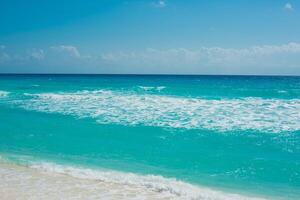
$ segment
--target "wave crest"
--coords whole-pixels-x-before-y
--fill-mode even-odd
[[[1,91],[0,89],[0,98],[3,98],[8,96],[9,94],[9,92],[5,91]]]
[[[139,88],[145,91],[158,91],[159,92],[165,89],[167,87],[163,86],[159,86],[155,87],[149,86],[139,86]]]
[[[235,194],[227,193],[193,185],[179,181],[175,179],[165,178],[160,176],[150,175],[139,175],[131,173],[126,173],[114,171],[107,171],[95,170],[83,168],[78,168],[69,166],[59,165],[52,163],[40,163],[31,165],[30,167],[36,169],[48,172],[55,173],[65,174],[77,178],[82,179],[95,180],[100,181],[106,183],[120,184],[126,186],[137,188],[141,191],[140,195],[144,194],[146,189],[154,192],[159,193],[166,198],[177,199],[184,199],[207,200],[236,200],[247,199],[252,200],[260,198],[252,198]]]
[[[86,117],[94,118],[98,123],[103,124],[139,125],[165,127],[168,128],[204,129],[219,131],[236,131],[251,130],[265,132],[277,133],[287,131],[295,131],[300,130],[300,100],[296,99],[287,100],[279,99],[246,98],[236,99],[225,99],[217,100],[194,98],[186,98],[170,96],[130,93],[104,90],[96,91],[80,91],[72,93],[54,93],[26,94],[32,98],[16,102],[20,106],[26,109],[50,113],[59,113],[67,115],[71,115],[83,118]]]

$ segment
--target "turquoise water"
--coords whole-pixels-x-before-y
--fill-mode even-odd
[[[0,75],[0,155],[16,163],[45,162],[55,163],[65,166],[72,166],[102,170],[111,170],[142,175],[157,175],[167,178],[172,178],[201,187],[206,187],[232,193],[282,199],[300,199],[300,77],[228,76],[147,76],[73,75]]]

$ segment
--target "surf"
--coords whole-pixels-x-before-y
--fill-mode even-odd
[[[51,188],[43,188],[43,185],[47,185],[47,187],[57,187],[57,183],[61,184],[62,189],[67,186],[67,187],[72,188],[73,183],[77,187],[85,187],[85,190],[91,191],[86,196],[87,198],[97,196],[97,199],[103,199],[107,198],[118,199],[117,193],[126,194],[134,192],[132,196],[136,199],[152,198],[161,199],[175,199],[198,200],[262,200],[265,198],[252,197],[231,193],[222,192],[205,187],[197,186],[177,180],[174,178],[166,178],[156,175],[142,175],[131,173],[127,173],[104,169],[93,169],[76,166],[65,165],[42,161],[30,161],[30,157],[23,157],[13,156],[15,160],[15,163],[4,156],[0,157],[0,173],[5,176],[3,181],[2,179],[2,188],[11,187],[9,183],[14,179],[21,178],[30,185],[34,182],[34,178],[38,177],[44,181],[42,185],[37,187],[44,190],[51,190]],[[56,180],[56,183],[49,181],[43,177],[43,173],[49,175]],[[103,189],[109,189],[105,197],[99,193]],[[72,183],[68,182],[70,179],[66,177],[71,177]],[[9,171],[12,167],[16,170]],[[17,185],[21,183],[13,183]],[[68,194],[71,195],[76,195],[76,191],[75,194]],[[47,196],[42,197],[47,199]],[[132,199],[127,197],[126,199]]]
[[[204,129],[222,132],[237,131],[245,131],[249,130],[262,132],[275,133],[295,131],[300,130],[300,99],[267,99],[251,97],[247,98],[223,99],[187,98],[174,96],[147,94],[139,94],[132,92],[124,92],[108,90],[95,90],[91,91],[85,90],[85,91],[49,93],[23,94],[30,99],[22,100],[16,100],[13,104],[28,110],[34,110],[39,112],[58,113],[65,115],[69,115],[81,118],[93,118],[100,124],[117,124],[133,126],[142,125],[170,128],[197,129]]]

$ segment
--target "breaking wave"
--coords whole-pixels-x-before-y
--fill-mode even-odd
[[[51,113],[57,113],[74,116],[82,118],[92,118],[101,124],[117,124],[134,126],[137,125],[154,126],[170,128],[199,129],[205,129],[219,131],[234,131],[251,130],[265,132],[275,133],[300,130],[300,99],[294,99],[287,100],[281,99],[246,98],[232,99],[222,99],[218,100],[195,98],[187,98],[171,96],[143,94],[105,90],[99,90],[95,91],[82,91],[66,93],[67,92],[31,94],[26,94],[30,99],[15,101],[15,104],[29,110]]]
[[[139,88],[145,91],[158,91],[159,92],[165,89],[167,87],[163,86],[159,86],[155,87],[149,86],[139,86]]]
[[[9,94],[9,92],[5,91],[1,91],[0,89],[0,98],[7,97]]]
[[[120,199],[120,194],[134,194],[132,199],[161,199],[212,200],[247,200],[262,199],[260,198],[253,198],[237,194],[218,191],[209,188],[197,186],[174,179],[153,175],[140,175],[132,173],[127,173],[116,171],[84,168],[57,164],[53,163],[39,161],[27,161],[24,163],[19,163],[18,165],[27,167],[50,175],[51,179],[58,178],[57,181],[54,180],[55,185],[41,177],[38,179],[46,181],[41,186],[47,186],[46,190],[51,190],[52,186],[56,188],[56,184],[61,184],[60,188],[67,187],[69,191],[74,186],[77,188],[84,188],[89,191],[89,196],[97,196],[97,199],[101,199],[101,190],[105,189],[109,191],[110,194],[106,194],[102,196],[111,199]],[[8,181],[24,179],[26,184],[27,179],[33,176],[31,171],[22,170],[22,174],[18,174],[13,166],[6,170],[1,166],[0,171],[4,178],[9,177]],[[66,183],[63,178],[56,175],[64,175],[75,178],[71,184],[66,177]],[[34,182],[29,180],[28,186]],[[7,186],[4,179],[3,185]],[[0,163],[8,163],[2,160]],[[80,180],[85,180],[84,182],[80,182]],[[10,176],[6,176],[7,172]],[[14,184],[20,184],[19,182]]]

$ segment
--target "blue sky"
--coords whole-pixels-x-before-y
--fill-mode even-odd
[[[0,73],[137,73],[200,74],[259,74],[300,75],[300,0],[287,1],[283,0],[212,0],[208,1],[192,0],[93,0],[46,0],[42,1],[36,0],[19,1],[15,0],[0,0]]]

